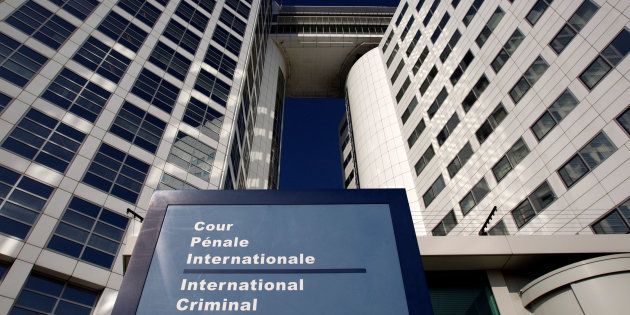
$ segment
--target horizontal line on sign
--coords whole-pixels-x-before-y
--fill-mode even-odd
[[[340,274],[344,273],[348,274],[359,273],[366,273],[366,268],[329,268],[327,269],[184,269],[184,274]]]

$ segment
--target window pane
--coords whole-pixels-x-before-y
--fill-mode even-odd
[[[628,108],[626,108],[626,109],[617,119],[618,122],[626,132],[627,133],[630,135],[630,107]]]
[[[460,202],[459,204],[461,208],[463,215],[467,215],[470,211],[476,204],[476,203],[473,197],[472,193],[469,192]]]
[[[607,75],[607,74],[612,68],[601,56],[596,58],[593,62],[580,76],[580,78],[585,85],[590,89],[594,88],[601,79]]]
[[[529,197],[533,207],[537,213],[544,209],[554,201],[556,200],[555,194],[547,182],[545,181],[533,192]]]
[[[536,214],[528,200],[527,199],[522,202],[513,210],[512,210],[511,214],[517,226],[517,227],[521,228],[523,226],[533,218]]]
[[[565,117],[575,108],[578,103],[578,101],[575,97],[571,92],[571,91],[567,89],[559,97],[549,108],[549,110],[554,117],[558,122],[562,120]]]
[[[602,132],[600,133],[583,148],[581,149],[579,153],[588,166],[592,169],[596,168],[600,164],[610,156],[616,151],[616,147],[612,144],[606,135]]]
[[[625,234],[630,233],[630,228],[622,218],[618,211],[614,210],[615,211],[610,212],[607,216],[596,223],[592,227],[596,234]]]
[[[560,168],[558,172],[561,178],[567,187],[570,187],[582,177],[590,171],[587,166],[577,154],[573,158],[566,163],[562,168]]]
[[[444,218],[442,222],[447,235],[457,224],[457,220],[453,210],[451,210]]]
[[[601,55],[611,64],[615,66],[621,62],[630,50],[630,33],[625,28],[609,45],[607,48],[602,51]]]
[[[567,23],[573,27],[579,32],[586,24],[598,10],[598,6],[589,0],[585,0],[571,17]]]
[[[496,180],[499,182],[512,170],[512,167],[509,162],[507,156],[503,156],[493,167],[492,170]]]
[[[560,54],[571,41],[575,37],[576,33],[574,29],[568,25],[564,25],[564,26],[549,44],[554,51],[558,54]]]
[[[539,141],[543,139],[546,135],[549,132],[555,127],[556,123],[549,112],[545,112],[531,128],[534,134]]]

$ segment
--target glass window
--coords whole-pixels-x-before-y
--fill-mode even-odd
[[[630,107],[628,107],[621,115],[617,117],[617,121],[626,132],[626,133],[630,135]]]
[[[482,94],[489,85],[490,83],[484,73],[478,80],[469,93],[462,102],[462,106],[465,112],[469,111]]]
[[[194,88],[198,90],[204,94],[208,96],[214,101],[223,106],[226,106],[228,97],[230,92],[231,86],[208,72],[202,69],[201,69],[197,78]]]
[[[436,66],[433,66],[433,67],[430,71],[420,87],[420,89],[419,89],[421,94],[424,94],[436,76],[438,72]]]
[[[446,12],[440,21],[431,37],[431,42],[435,43],[441,34],[446,25],[450,19],[450,16],[448,12]],[[437,3],[440,0],[436,0]]]
[[[591,226],[595,234],[626,234],[630,233],[630,199],[628,199],[616,207],[616,208],[609,212]]]
[[[58,6],[62,8],[76,17],[82,20],[85,20],[99,3],[97,0],[50,0]]]
[[[65,67],[55,78],[44,92],[42,98],[61,108],[65,109],[91,122],[95,122],[102,111],[107,101],[112,94],[98,85],[81,76]]]
[[[566,89],[550,106],[536,122],[532,125],[531,130],[539,141],[543,139],[553,128],[577,106],[578,102],[569,89]]]
[[[498,73],[505,64],[512,54],[514,53],[525,37],[517,27],[516,29],[504,45],[495,58],[492,62],[491,65],[496,74]]]
[[[131,203],[136,203],[148,173],[150,165],[124,153],[105,143],[102,143],[83,178],[83,182],[105,192],[113,195]]]
[[[446,87],[443,87],[439,94],[436,97],[436,98],[430,106],[427,111],[427,113],[430,119],[434,118],[433,117],[439,109],[448,96],[449,95],[447,89],[446,91]]]
[[[453,178],[466,163],[472,155],[473,151],[468,141],[462,148],[451,162],[447,167],[448,172],[451,178]]]
[[[412,148],[416,141],[420,136],[427,126],[422,118],[411,133],[407,140],[407,141],[409,148]]]
[[[520,80],[513,86],[509,93],[511,97],[515,104],[517,104],[546,71],[549,66],[545,60],[539,55],[530,66],[524,73]]]
[[[250,13],[250,9],[248,5],[241,1],[237,0],[226,0],[226,2],[225,2],[229,7],[233,9],[246,20],[248,19]],[[202,2],[206,0],[201,0]],[[210,2],[214,2],[213,0]],[[208,11],[211,12],[211,10]]]
[[[563,165],[558,171],[558,173],[567,187],[571,187],[583,177],[612,155],[617,149],[615,145],[611,142],[603,131],[598,134]]]
[[[0,232],[21,239],[25,239],[34,224],[43,210],[54,189],[54,188],[24,176],[1,166],[0,167]]]
[[[6,22],[25,33],[37,39],[46,45],[54,49],[58,49],[72,33],[76,30],[75,26],[35,2],[31,0],[25,3],[12,14],[6,18]]]
[[[532,26],[535,25],[540,18],[544,13],[549,6],[554,1],[552,0],[538,0],[534,5],[527,15],[526,19]]]
[[[222,27],[223,26],[218,25],[217,26],[214,31],[212,39],[214,41],[238,57],[240,52],[242,41],[236,37]]]
[[[2,33],[0,33],[0,77],[20,87],[24,87],[28,83],[47,61],[46,57],[36,52],[30,48]]]
[[[134,144],[152,153],[156,152],[162,137],[166,125],[163,121],[128,102],[125,102],[118,113],[109,131]]]
[[[401,117],[402,122],[403,122],[404,125],[408,119],[415,109],[418,104],[417,98],[415,97],[414,97],[409,104],[403,113]]]
[[[225,8],[224,8],[221,13],[219,20],[227,26],[238,34],[242,36],[245,34],[245,31],[247,27],[247,24],[238,17]]]
[[[417,45],[417,44],[420,39],[422,34],[421,34],[420,30],[418,30],[409,45],[406,51],[407,58],[408,56],[409,58],[411,54]]]
[[[468,26],[474,18],[484,1],[485,0],[474,0],[466,14],[462,20],[465,25]]]
[[[440,55],[440,61],[444,63],[452,51],[455,47],[461,37],[461,33],[456,29],[445,47]]]
[[[421,54],[419,55],[418,59],[414,65],[412,70],[414,75],[416,75],[418,71],[421,67],[423,63],[428,55],[429,51],[428,52],[428,47],[425,47]]]
[[[191,61],[159,40],[153,51],[149,57],[149,61],[161,68],[178,79],[184,81],[191,63]]]
[[[533,218],[534,218],[536,214],[531,205],[528,199],[523,200],[516,208],[511,211],[511,214],[518,228],[520,228],[523,226]]]
[[[432,203],[432,202],[439,194],[445,187],[445,184],[442,175],[439,175],[439,176],[434,182],[429,189],[425,192],[423,196],[423,200],[426,208],[427,207]]]
[[[382,52],[384,53],[386,52],[389,45],[390,44],[393,37],[394,33],[393,31],[390,31],[382,47]]]
[[[468,214],[474,207],[481,202],[490,191],[490,190],[484,177],[478,183],[473,186],[471,190],[459,203],[462,210],[464,216]]]
[[[423,25],[426,27],[430,21],[441,1],[439,0],[434,0],[431,6],[428,10],[424,19],[423,20]],[[419,2],[418,7],[422,6],[421,5]],[[420,1],[423,2],[425,1]]]
[[[217,150],[196,139],[180,131],[177,136],[166,161],[179,166],[189,173],[202,179],[208,182],[216,151]]]
[[[139,49],[142,45],[148,34],[143,30],[114,11],[110,11],[110,12],[101,23],[98,30],[112,39],[127,47],[137,53]]]
[[[394,48],[390,54],[386,62],[387,69],[388,68],[392,65],[391,64],[396,56],[396,52],[397,52],[399,48],[398,44],[397,43],[394,47]]]
[[[0,113],[3,111],[12,100],[12,98],[2,93],[0,93]]]
[[[563,26],[559,32],[549,44],[552,49],[558,54],[560,54],[572,40],[588,22],[597,11],[599,7],[589,0],[585,0],[570,18],[568,22]]]
[[[392,75],[391,80],[392,84],[394,84],[397,78],[401,72],[404,66],[404,60],[401,59],[397,67]]]
[[[132,88],[131,92],[153,105],[169,114],[171,113],[177,99],[180,90],[174,85],[145,68],[143,68]]]
[[[464,57],[463,57],[458,66],[454,71],[450,78],[450,80],[453,86],[455,86],[463,75],[467,69],[474,59],[474,56],[470,50],[469,50]]]
[[[209,45],[208,49],[204,58],[204,62],[205,62],[213,67],[230,79],[233,79],[234,72],[237,66],[237,62],[227,55],[220,51],[212,45]]]
[[[185,1],[181,1],[178,6],[175,12],[178,16],[191,25],[199,30],[199,31],[204,32],[207,25],[209,21],[209,19],[202,11],[198,11],[196,8],[189,4]]]
[[[411,82],[408,76],[401,86],[400,90],[399,91],[396,96],[397,103],[398,102],[400,102]]]
[[[432,145],[430,144],[418,161],[415,165],[414,168],[416,172],[416,175],[419,175],[424,169],[435,155],[435,152]]]
[[[213,11],[216,1],[214,0],[192,0],[190,1],[198,5],[199,7],[204,9],[211,15]],[[237,0],[228,0],[225,2],[229,5],[233,5],[234,4],[230,2],[235,2],[233,1],[240,2]]]
[[[449,137],[453,132],[458,125],[460,121],[456,112],[449,119],[446,124],[440,132],[436,137],[439,145],[441,146]]]
[[[518,228],[522,227],[534,218],[538,213],[542,212],[545,208],[556,200],[556,196],[546,180],[541,184],[522,202],[514,209],[511,212],[513,218]]]
[[[224,115],[193,97],[192,96],[186,108],[182,121],[198,129],[202,133],[217,141],[219,140],[220,132],[223,121]]]
[[[433,230],[432,233],[435,236],[442,236],[446,235],[456,226],[458,222],[453,210],[451,210]]]
[[[613,154],[617,149],[610,141],[606,135],[602,131],[588,143],[578,152],[579,154],[591,170],[596,168],[600,164]]]
[[[149,27],[153,27],[161,14],[161,11],[147,1],[137,0],[121,0],[116,4],[131,15],[148,25]]]
[[[540,186],[535,189],[529,197],[533,207],[537,212],[541,211],[556,200],[555,194],[547,182],[545,180]]]
[[[413,14],[409,19],[407,23],[403,29],[400,36],[402,42],[406,37],[406,36],[411,28],[415,20],[414,21]]]
[[[92,313],[100,294],[99,292],[74,285],[65,281],[59,280],[32,272],[28,277],[18,296],[9,312],[10,315],[33,314],[59,314],[88,315]]]
[[[162,35],[192,54],[194,55],[199,45],[201,38],[194,33],[183,26],[177,22],[173,19],[171,19],[165,29]]]
[[[395,26],[398,27],[403,18],[405,14],[407,9],[408,9],[408,4],[406,1],[400,12],[395,22]]]
[[[496,180],[499,182],[514,168],[525,158],[530,151],[523,139],[519,138],[515,143],[499,161],[493,166],[492,170]]]
[[[592,89],[618,64],[623,60],[630,50],[630,33],[624,28],[600,54],[582,73],[580,76],[581,81],[590,89]]]
[[[161,180],[157,187],[158,190],[197,190],[198,188],[179,179],[167,173],[163,173]]]
[[[66,254],[107,269],[111,268],[119,250],[129,221],[127,217],[77,197],[73,198],[64,212],[52,236],[47,244],[47,248]]]
[[[475,41],[479,48],[483,47],[483,46],[487,40],[501,20],[505,14],[501,8],[497,6],[497,8],[484,27],[478,36]]]
[[[131,60],[102,42],[91,36],[90,36],[76,53],[73,57],[73,59],[89,69],[101,75],[115,83],[118,83],[124,74],[130,64]]]
[[[70,126],[50,117],[35,109],[31,108],[23,118],[18,123],[2,144],[2,147],[17,154],[58,171],[64,174],[68,166],[76,154],[86,135]]]

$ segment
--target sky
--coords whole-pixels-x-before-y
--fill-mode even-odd
[[[340,123],[345,111],[344,99],[296,99],[286,98],[284,107],[279,188],[292,190],[303,189],[339,189],[343,188],[338,132]]]

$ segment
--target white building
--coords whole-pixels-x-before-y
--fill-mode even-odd
[[[575,284],[603,285],[613,292],[627,292],[628,255],[599,256],[630,251],[628,236],[599,236],[574,234],[628,233],[630,223],[627,202],[630,183],[627,172],[630,158],[628,103],[628,32],[630,3],[626,1],[438,1],[401,2],[395,14],[392,8],[279,7],[270,1],[248,0],[207,1],[203,0],[9,0],[0,2],[0,244],[0,313],[38,312],[110,314],[151,194],[157,189],[205,189],[278,188],[283,97],[347,97],[348,115],[340,135],[349,139],[343,150],[346,186],[368,188],[405,187],[434,295],[435,310],[454,293],[478,292],[461,301],[478,307],[516,314],[552,309],[555,300],[564,308],[568,284],[576,295],[593,293]],[[540,288],[534,277],[585,258],[595,259],[579,265],[598,269],[596,277],[586,271]],[[422,234],[477,235],[495,205],[497,210],[490,223],[490,234],[569,234],[574,236],[434,238]],[[468,279],[469,289],[449,280],[454,275]],[[601,299],[612,310],[626,300],[618,298],[616,303]],[[547,264],[533,271],[525,261]],[[563,253],[563,260],[550,253]]]

